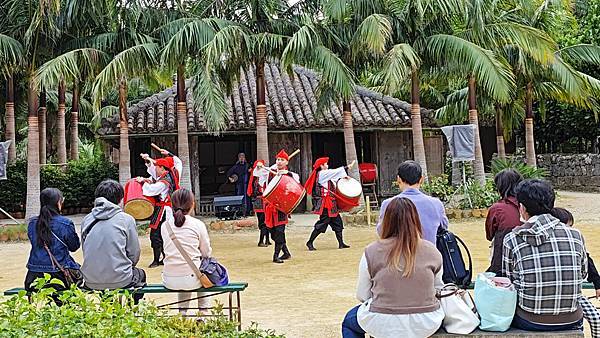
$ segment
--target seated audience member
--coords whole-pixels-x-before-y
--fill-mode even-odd
[[[581,293],[581,287],[587,273],[587,259],[583,236],[579,231],[566,225],[550,214],[554,206],[555,193],[548,183],[540,180],[524,180],[516,188],[516,196],[520,206],[520,214],[525,223],[506,235],[504,241],[502,273],[510,279],[517,290],[517,307],[512,326],[522,329],[534,331],[552,331],[578,329],[582,327],[583,315],[579,300]]]
[[[40,192],[40,201],[41,207],[39,215],[31,218],[28,224],[28,237],[31,244],[31,249],[27,265],[27,273],[24,283],[24,288],[28,291],[34,291],[32,284],[38,278],[43,278],[45,273],[67,284],[66,278],[60,267],[67,270],[74,279],[81,280],[80,265],[69,254],[78,250],[81,245],[73,223],[70,219],[60,215],[64,199],[60,190],[53,188],[46,188]],[[51,284],[56,290],[64,290],[63,285]]]
[[[519,210],[519,205],[516,199],[515,187],[523,180],[521,175],[516,171],[512,169],[505,169],[494,176],[494,182],[497,190],[501,197],[501,199],[490,207],[488,215],[485,223],[486,237],[488,241],[491,241],[491,263],[487,271],[496,273],[497,275],[501,275],[502,265],[502,254],[503,240],[506,234],[510,232],[514,228],[521,225]]]
[[[357,291],[357,297],[362,304],[353,308],[347,313],[342,325],[342,334],[344,338],[364,337],[366,333],[373,337],[383,338],[402,337],[428,337],[438,330],[444,318],[444,313],[436,296],[436,287],[442,288],[442,257],[434,245],[422,238],[421,224],[414,204],[407,198],[399,197],[390,201],[381,226],[381,239],[372,243],[366,248],[359,265],[359,273]]]
[[[422,175],[422,170],[419,164],[414,161],[405,161],[399,165],[397,172],[397,182],[401,193],[383,201],[380,210],[380,214],[379,221],[377,225],[377,231],[380,236],[382,232],[382,222],[387,208],[391,201],[400,197],[407,198],[412,201],[415,206],[422,225],[422,238],[434,244],[435,246],[438,227],[448,228],[448,218],[446,217],[444,205],[439,199],[429,196],[419,190],[424,179]]]
[[[580,304],[582,307],[584,317],[590,325],[593,338],[600,337],[600,311],[583,295],[580,299]],[[588,266],[588,275],[587,280],[594,285],[596,297],[600,298],[600,276],[590,255],[587,252]],[[552,215],[557,218],[563,223],[569,226],[573,226],[574,222],[574,217],[569,211],[563,208],[554,208],[552,211]]]
[[[192,260],[196,266],[200,266],[202,257],[210,258],[212,250],[206,226],[203,222],[189,215],[194,208],[194,196],[192,191],[182,188],[174,192],[172,198],[174,217],[168,216],[167,223],[162,227],[161,231],[163,239],[165,256],[162,277],[163,285],[167,288],[173,290],[195,290],[202,287],[200,280],[197,277],[193,270],[174,243],[170,236],[167,226],[171,228],[175,237],[187,254]],[[178,293],[179,306],[186,308],[189,306],[189,302],[182,302],[191,297],[191,292]],[[198,308],[206,308],[209,304],[208,299],[204,298],[198,298]],[[203,296],[199,292],[196,297]],[[183,310],[181,312],[185,315],[187,311]]]
[[[123,211],[119,205],[124,197],[123,187],[117,182],[113,180],[105,180],[98,185],[95,192],[94,208],[83,220],[81,230],[81,238],[84,261],[81,269],[83,274],[85,287],[96,290],[144,287],[146,283],[146,276],[144,270],[136,267],[140,257],[140,248],[135,219]],[[136,294],[134,298],[138,300],[144,295]]]

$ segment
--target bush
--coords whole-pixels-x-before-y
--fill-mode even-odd
[[[43,166],[40,174],[41,188],[52,187],[60,189],[65,197],[64,208],[90,208],[93,204],[95,187],[103,180],[109,178],[118,180],[118,169],[116,165],[100,157],[96,157],[69,162],[65,171],[57,166]],[[25,211],[27,179],[27,167],[25,161],[18,161],[7,166],[7,180],[0,181],[0,195],[1,207],[10,212]]]
[[[472,205],[472,208],[478,209],[488,208],[494,203],[500,199],[500,197],[496,190],[495,186],[492,180],[487,180],[484,186],[479,185],[477,182],[471,181],[467,182],[466,187],[462,186],[458,189],[463,189],[463,194],[464,196],[460,204],[463,209],[471,208],[471,206],[467,197],[468,196]]]
[[[497,158],[492,160],[491,165],[491,171],[494,176],[501,171],[509,168],[513,169],[517,171],[522,175],[524,179],[543,179],[548,176],[548,172],[544,169],[532,167],[528,165],[521,160],[517,158],[513,157],[508,157],[505,159],[501,159]]]
[[[180,316],[167,316],[151,302],[142,301],[136,306],[131,296],[114,291],[102,293],[87,293],[74,287],[58,294],[51,288],[41,288],[45,285],[52,283],[63,284],[57,280],[51,280],[47,274],[45,279],[38,279],[36,283],[40,291],[31,295],[30,301],[24,291],[0,303],[0,336],[5,337],[172,337],[246,337],[269,338],[282,337],[269,330],[260,330],[255,323],[244,331],[236,331],[237,323],[231,322],[218,310],[213,313],[217,316],[201,322],[185,319]],[[63,306],[57,306],[52,297],[58,297]]]
[[[421,190],[431,196],[439,198],[444,204],[448,203],[456,190],[449,182],[448,175],[440,175],[442,176],[433,177],[429,178],[429,182],[425,183],[421,186]]]

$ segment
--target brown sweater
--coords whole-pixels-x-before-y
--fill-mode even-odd
[[[416,252],[415,269],[409,277],[402,277],[402,271],[388,268],[387,263],[387,258],[392,246],[394,239],[388,238],[370,244],[365,250],[365,254],[372,283],[372,300],[370,308],[371,312],[390,314],[410,314],[431,312],[439,309],[439,302],[435,296],[434,277],[442,269],[442,259],[441,255],[433,244],[421,239]],[[404,264],[401,258],[400,264],[401,268]]]

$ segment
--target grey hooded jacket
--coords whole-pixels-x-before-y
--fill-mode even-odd
[[[102,197],[96,199],[91,213],[84,218],[80,229],[83,234],[94,220],[99,220],[82,240],[82,247],[84,260],[81,268],[86,287],[97,290],[114,289],[126,287],[132,282],[133,273],[132,268],[138,263],[140,255],[140,247],[136,227],[136,223],[133,217],[123,212],[120,207]]]

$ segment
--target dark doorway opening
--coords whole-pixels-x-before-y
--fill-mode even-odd
[[[199,138],[199,163],[200,193],[203,197],[219,195],[233,195],[235,187],[227,180],[226,173],[236,162],[238,153],[244,152],[250,166],[256,157],[256,139],[254,135],[236,135],[219,137],[207,136],[203,136]]]
[[[314,133],[311,135],[312,139],[312,154],[313,160],[326,156],[331,158],[329,164],[331,168],[347,165],[345,150],[344,137],[342,132],[338,132],[336,133]],[[372,132],[355,132],[354,135],[358,161],[359,164],[365,162],[369,163],[373,161],[372,143],[371,141],[373,134]]]

